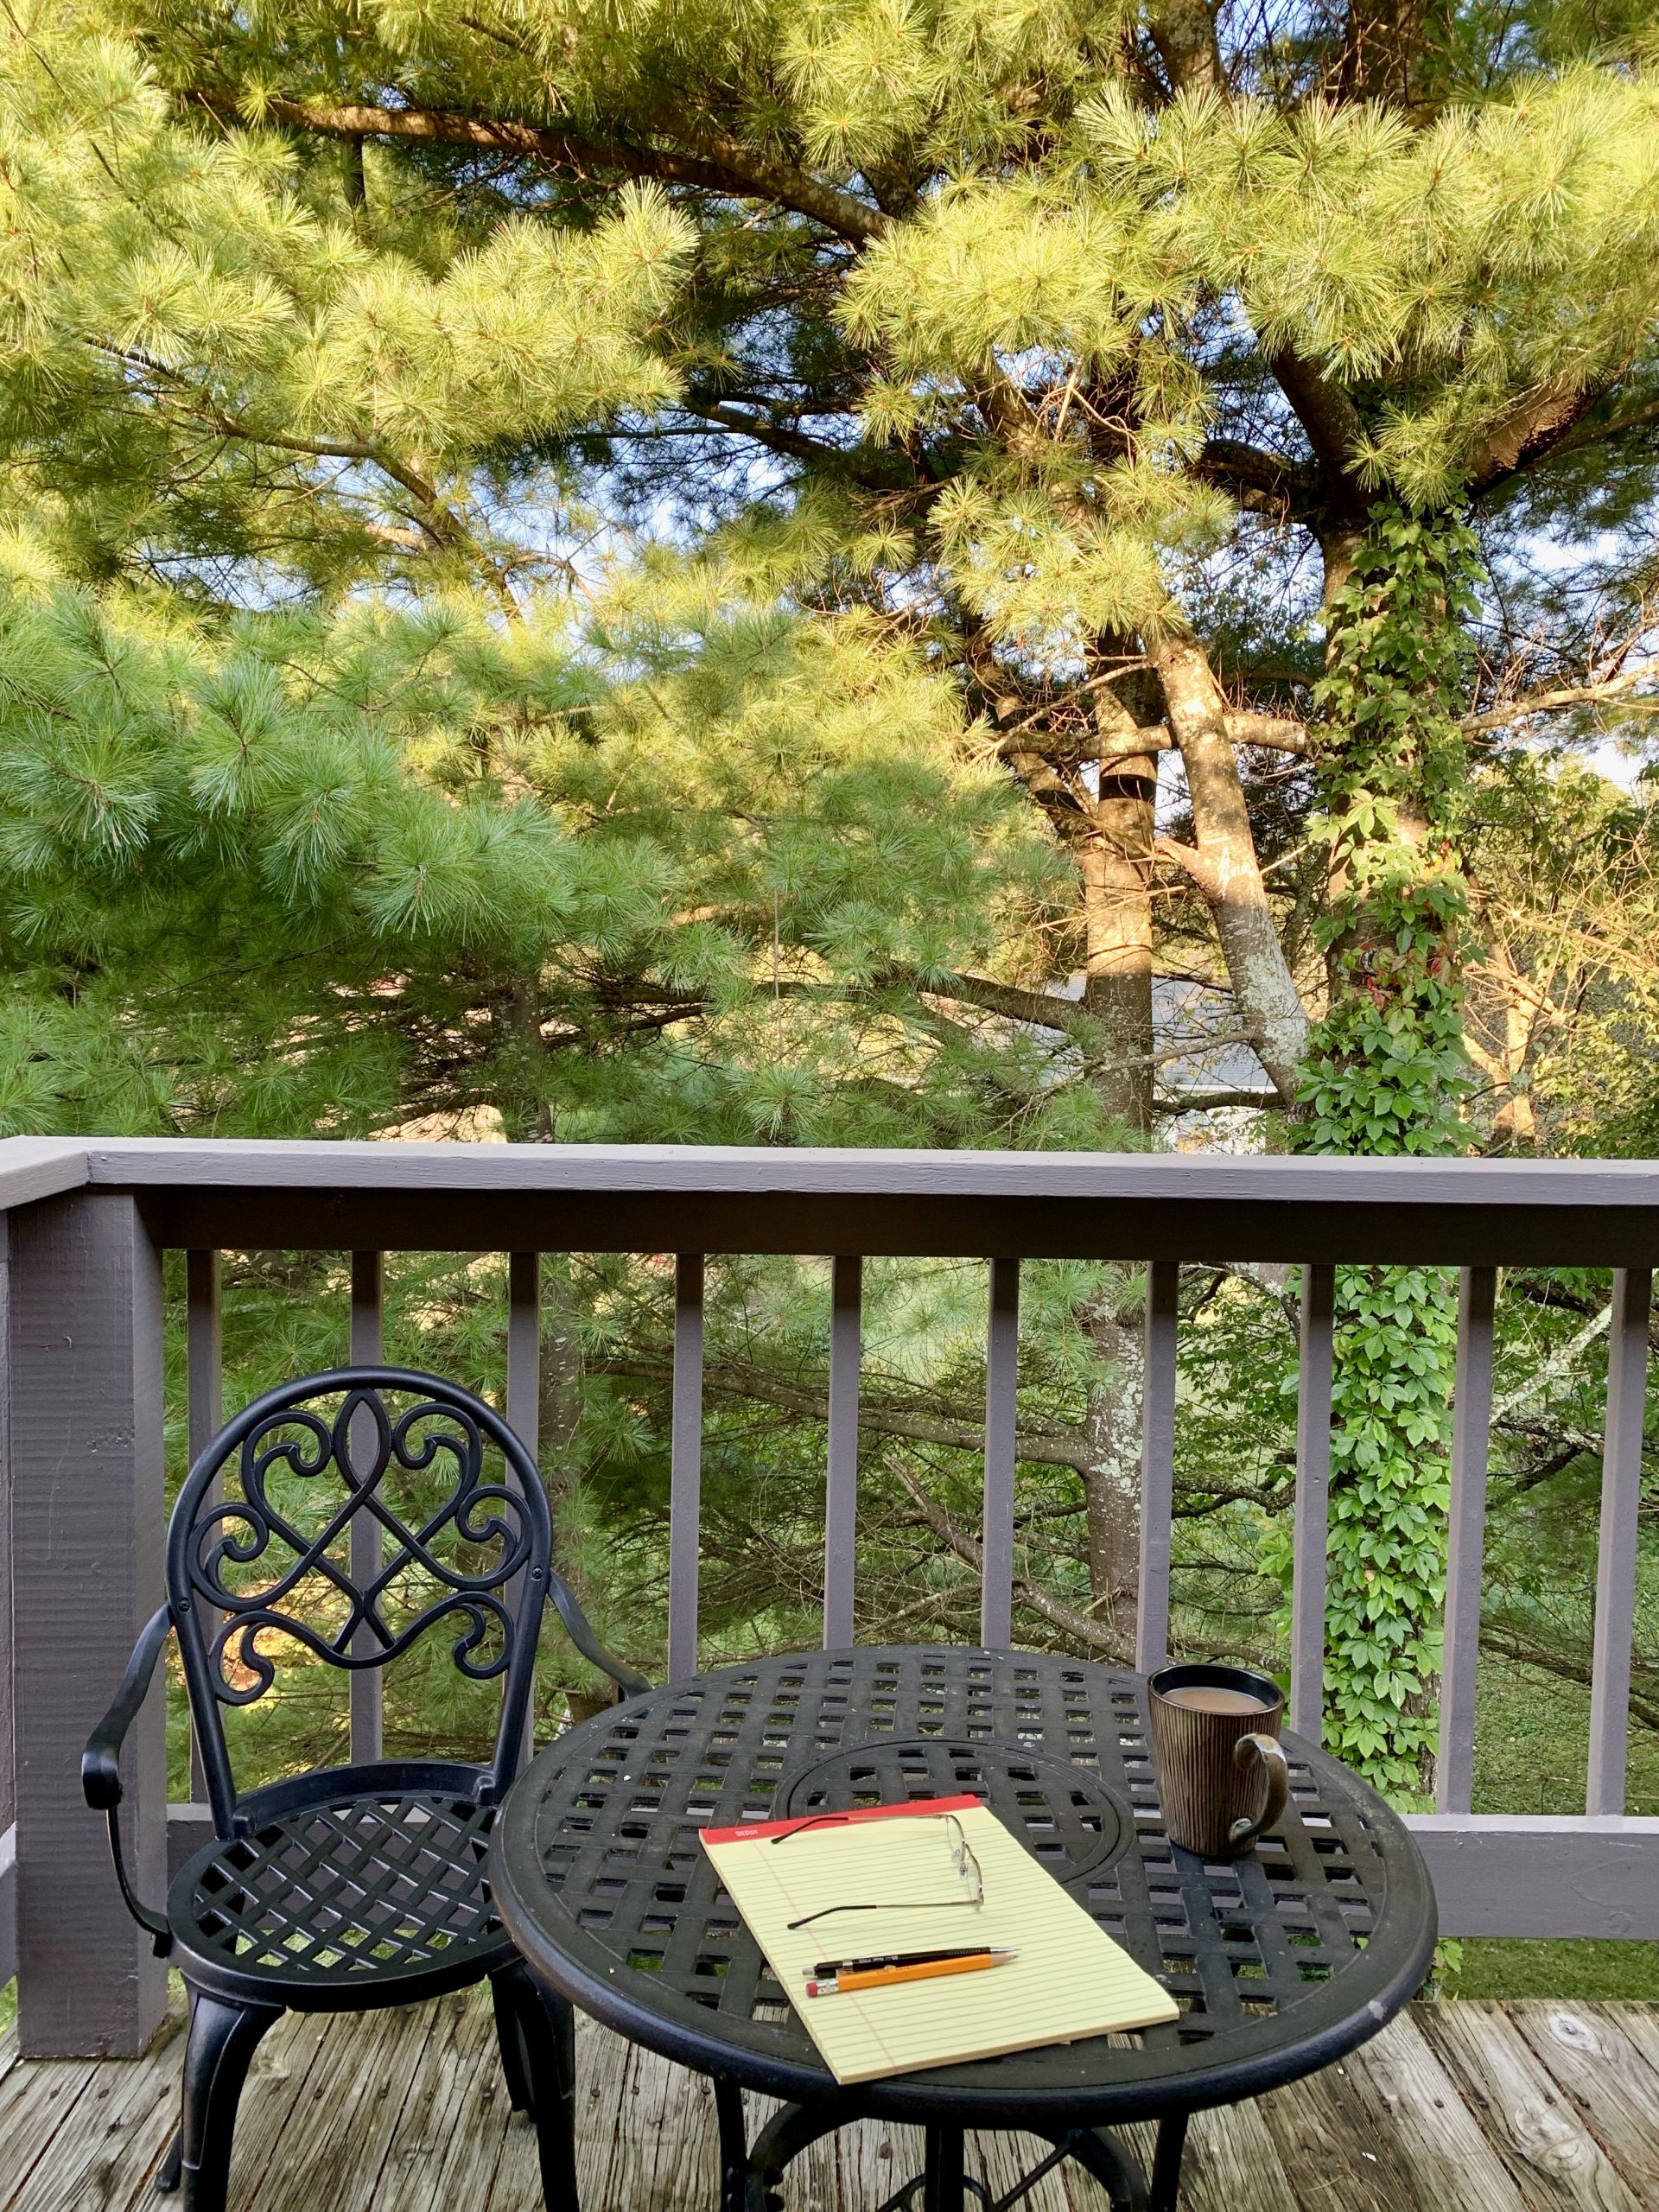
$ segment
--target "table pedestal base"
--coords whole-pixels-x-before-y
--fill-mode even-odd
[[[964,2212],[970,2204],[982,2212],[1012,2212],[1044,2177],[1067,2158],[1075,2159],[1103,2186],[1115,2212],[1175,2212],[1187,2121],[1182,2114],[1160,2121],[1150,2181],[1116,2137],[1105,2129],[1023,2127],[1052,2143],[1052,2151],[1011,2189],[997,2197],[964,2172],[964,2130],[938,2124],[926,2126],[925,2169],[870,2212]],[[782,2181],[789,2164],[814,2142],[861,2117],[849,2099],[830,2097],[784,2107],[764,2128],[752,2149],[747,2143],[741,2090],[717,2078],[715,2084],[721,2141],[722,2178],[721,2212],[785,2212]]]

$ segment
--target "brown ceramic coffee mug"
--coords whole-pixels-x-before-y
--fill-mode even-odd
[[[1269,1677],[1230,1665],[1181,1662],[1166,1666],[1148,1678],[1151,1730],[1166,1829],[1173,1842],[1212,1860],[1238,1857],[1281,1816],[1288,1796],[1288,1776],[1284,1751],[1277,1739],[1285,1709],[1283,1694]]]

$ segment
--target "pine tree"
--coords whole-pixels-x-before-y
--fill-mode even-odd
[[[1157,961],[1220,983],[1301,1141],[1339,1090],[1369,1125],[1415,1112],[1378,1034],[1364,919],[1344,927],[1375,731],[1329,687],[1368,667],[1404,717],[1399,763],[1504,734],[1524,711],[1628,696],[1644,646],[1659,273],[1659,99],[1648,10],[1560,1],[1221,16],[1199,0],[606,0],[227,6],[223,0],[81,0],[15,16],[1,86],[3,550],[16,592],[7,833],[19,872],[9,956],[29,978],[13,1122],[175,1114],[226,1030],[222,991],[152,957],[166,897],[194,901],[202,925],[279,937],[238,1035],[182,1109],[353,1127],[490,1102],[514,1131],[1144,1141],[1161,1109],[1151,989]],[[1401,531],[1476,532],[1485,578],[1452,694],[1425,703],[1368,652]],[[1115,1618],[1132,1588],[1130,1287],[1096,1284],[1072,1310],[1094,1344],[1091,1602]],[[1448,820],[1433,864],[1446,959],[1481,971],[1479,849],[1465,813]],[[282,762],[267,775],[239,732],[263,711]],[[1175,817],[1155,817],[1160,759],[1173,753]],[[1459,1141],[1502,1119],[1514,1090],[1459,1123]],[[1084,977],[1076,1004],[1041,988],[1070,969]]]

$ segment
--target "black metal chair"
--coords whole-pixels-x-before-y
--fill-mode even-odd
[[[87,1744],[81,1770],[87,1803],[107,1813],[116,1873],[130,1910],[183,1976],[190,1999],[181,2127],[157,2180],[164,2190],[183,2183],[185,2212],[224,2212],[238,2099],[257,2043],[285,2011],[355,2011],[429,1998],[489,1977],[509,2098],[537,2124],[543,2193],[550,2212],[575,2206],[573,2015],[526,1974],[496,1916],[483,1877],[488,1829],[523,1754],[542,1607],[550,1595],[574,1643],[627,1695],[648,1686],[599,1644],[569,1587],[551,1568],[549,1504],[534,1462],[506,1422],[464,1389],[412,1370],[360,1365],[306,1376],[264,1395],[227,1424],[190,1470],[168,1525],[166,1601],[141,1636],[114,1704]],[[452,1657],[464,1677],[504,1683],[492,1764],[391,1759],[315,1771],[238,1796],[220,1709],[255,1702],[277,1671],[261,1640],[287,1637],[329,1665],[355,1671],[381,1667],[443,1622],[458,1628]],[[172,1878],[162,1913],[135,1896],[121,1851],[119,1753],[169,1632],[178,1634],[215,1834]]]

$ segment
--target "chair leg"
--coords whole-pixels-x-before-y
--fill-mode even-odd
[[[510,2041],[514,2046],[524,2089],[524,2105],[537,2126],[541,2177],[546,2212],[579,2212],[575,2128],[575,2018],[569,2003],[541,1986],[522,1964],[513,1964],[491,1977],[498,2028],[511,2094],[514,2095],[513,2066],[505,2057]],[[509,2019],[514,2032],[510,2037],[504,2031]]]
[[[524,2049],[524,2038],[518,2010],[520,2001],[506,1971],[491,1976],[491,1987],[497,2044],[512,2109],[516,2113],[531,2110],[531,2093]]]
[[[152,2184],[158,2193],[173,2193],[180,2187],[182,2158],[182,2133],[175,2130]]]
[[[237,2107],[251,2058],[261,2037],[281,2018],[281,2007],[236,2005],[193,1988],[184,2062],[182,2125],[180,2136],[182,2212],[225,2212]]]

